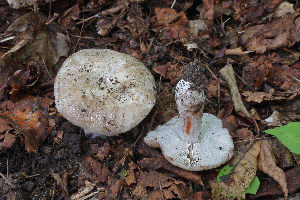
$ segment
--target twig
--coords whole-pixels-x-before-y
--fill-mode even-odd
[[[170,8],[172,9],[174,6],[176,2],[176,0],[174,0]]]
[[[14,184],[13,186],[12,184],[0,171],[0,176],[13,188],[15,188]]]
[[[53,18],[49,20],[50,21],[45,24],[48,25],[56,19],[59,15],[58,13],[54,13],[54,14]]]
[[[21,70],[17,70],[13,75],[13,76],[10,77],[3,85],[0,89],[0,91],[4,90],[8,85],[13,78],[17,76],[17,75],[21,73]]]

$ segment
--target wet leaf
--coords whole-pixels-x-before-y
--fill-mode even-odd
[[[300,154],[300,122],[291,122],[286,125],[272,129],[265,130],[266,133],[276,136],[291,152],[298,154]]]

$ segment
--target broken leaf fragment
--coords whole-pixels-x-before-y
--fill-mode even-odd
[[[182,38],[187,36],[189,32],[188,29],[189,24],[188,19],[185,14],[184,12],[177,13],[174,9],[168,8],[155,8],[155,12],[157,21],[156,22],[153,26],[153,30],[156,32],[163,32],[165,39],[171,39]]]
[[[276,136],[291,152],[298,154],[300,154],[300,122],[291,122],[286,125],[272,129],[265,130],[266,133]]]

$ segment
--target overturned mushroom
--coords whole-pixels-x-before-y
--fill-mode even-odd
[[[139,124],[150,111],[154,105],[156,100],[155,84],[153,75],[150,72],[143,64],[136,59],[126,54],[110,50],[90,49],[86,49],[75,53],[66,60],[58,73],[55,81],[54,90],[56,107],[60,114],[68,120],[78,126],[93,133],[110,136],[126,132]]]
[[[229,160],[233,155],[233,141],[227,129],[222,128],[222,121],[212,114],[204,113],[203,112],[205,97],[202,88],[198,88],[191,82],[185,80],[181,80],[177,83],[175,96],[177,105],[179,112],[179,116],[175,117],[163,125],[159,126],[153,131],[149,132],[144,139],[145,143],[150,146],[156,148],[160,147],[166,159],[173,164],[186,170],[197,171],[205,170],[217,167]]]

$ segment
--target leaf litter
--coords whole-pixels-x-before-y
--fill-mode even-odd
[[[102,1],[52,2],[53,11],[61,15],[46,19],[39,11],[11,10],[17,17],[22,13],[28,13],[11,24],[9,19],[2,24],[10,24],[9,29],[0,38],[5,44],[0,48],[2,57],[0,61],[1,79],[1,110],[0,155],[13,152],[13,157],[2,156],[0,163],[12,163],[8,166],[0,165],[1,175],[8,173],[8,184],[5,178],[0,178],[0,186],[4,189],[0,194],[10,199],[21,193],[25,197],[38,198],[45,195],[51,198],[71,197],[72,199],[87,198],[107,199],[116,197],[126,199],[143,197],[163,199],[184,198],[208,199],[211,195],[224,195],[227,199],[238,198],[255,198],[255,195],[245,195],[252,184],[257,185],[257,177],[262,181],[256,196],[282,194],[293,193],[299,189],[297,182],[299,178],[296,155],[291,153],[283,144],[272,142],[272,150],[262,143],[257,165],[261,170],[280,183],[281,187],[274,181],[270,186],[264,181],[267,175],[256,175],[256,159],[250,159],[248,153],[258,154],[251,149],[238,151],[235,158],[228,164],[235,166],[226,177],[222,175],[219,183],[233,193],[218,192],[218,188],[211,191],[211,187],[203,177],[211,176],[210,180],[215,180],[217,169],[199,173],[189,172],[173,166],[164,159],[159,151],[147,150],[135,140],[137,135],[165,122],[177,114],[174,101],[174,85],[181,76],[181,69],[196,58],[204,64],[206,80],[204,86],[207,96],[206,112],[217,113],[234,138],[236,150],[258,138],[258,127],[264,130],[292,122],[300,119],[297,103],[299,92],[299,55],[296,48],[298,37],[298,11],[294,12],[290,3],[275,1],[268,1],[256,5],[231,1],[220,3],[212,1],[204,1],[204,5],[190,1],[185,2],[175,1],[110,1]],[[73,52],[83,48],[109,48],[127,53],[143,61],[155,76],[160,91],[158,104],[150,117],[129,133],[117,137],[102,139],[83,135],[82,131],[59,116],[49,98],[53,101],[52,84],[56,72],[63,60],[69,53],[69,44]],[[230,90],[234,87],[235,92],[229,92],[227,84],[217,77],[218,72],[226,63],[226,58],[233,60],[230,78],[225,78]],[[38,1],[41,12],[49,14],[49,5],[44,1]],[[22,185],[22,189],[11,190],[9,181]],[[273,113],[276,117],[276,123],[271,123],[266,120]],[[36,97],[26,101],[27,92]],[[249,118],[249,114],[258,122],[257,127]],[[282,171],[286,173],[286,187],[284,184]],[[47,193],[47,188],[56,188],[53,193]],[[273,172],[280,171],[281,178],[276,177]],[[14,78],[13,74],[20,69],[20,74]],[[239,104],[242,108],[243,113],[238,112]],[[31,153],[21,151],[25,143],[25,149]],[[44,124],[37,130],[36,124]],[[49,168],[54,169],[54,173],[49,173]],[[224,48],[225,43],[233,45]],[[197,20],[202,23],[189,23]],[[7,12],[4,5],[3,15]],[[272,155],[276,157],[277,165]]]

